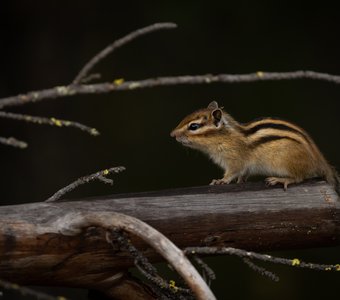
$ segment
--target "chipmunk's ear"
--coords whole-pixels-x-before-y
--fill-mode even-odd
[[[212,110],[217,109],[219,108],[218,103],[216,101],[212,101],[208,106],[207,108]]]
[[[212,111],[212,115],[214,122],[215,126],[218,127],[221,122],[222,118],[222,110],[218,108]]]

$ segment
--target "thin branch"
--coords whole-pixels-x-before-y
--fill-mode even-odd
[[[214,272],[201,258],[196,255],[194,255],[192,256],[194,260],[202,269],[203,277],[210,287],[211,281],[216,279],[216,276]]]
[[[67,193],[73,190],[79,186],[85,184],[94,180],[98,180],[103,182],[107,184],[113,184],[113,180],[109,179],[104,176],[106,176],[113,173],[119,173],[125,170],[125,167],[119,166],[121,167],[114,167],[100,171],[90,175],[81,177],[67,186],[61,189],[45,201],[46,202],[54,202],[58,200]]]
[[[57,297],[51,296],[47,294],[37,291],[34,290],[26,287],[20,286],[17,284],[13,283],[0,279],[0,286],[4,288],[4,289],[17,291],[18,292],[25,296],[32,296],[38,299],[43,300],[66,300],[66,298],[61,296]]]
[[[84,66],[73,81],[74,85],[80,84],[84,78],[88,75],[90,70],[97,64],[107,56],[113,52],[117,49],[139,37],[155,31],[166,29],[172,29],[178,26],[174,23],[156,23],[149,26],[134,31],[127,35],[122,38],[115,41],[97,54]]]
[[[279,277],[275,274],[274,273],[269,271],[262,267],[255,264],[254,262],[247,258],[243,258],[243,262],[249,267],[253,270],[260,274],[260,275],[265,276],[274,281],[277,282],[279,281]]]
[[[0,143],[9,146],[11,146],[23,149],[27,147],[27,143],[23,141],[18,140],[13,137],[6,138],[4,137],[0,137]]]
[[[212,300],[216,299],[214,295],[196,270],[181,250],[176,247],[170,240],[154,228],[138,219],[130,216],[112,212],[100,212],[88,213],[70,212],[63,217],[59,218],[52,224],[46,224],[47,227],[42,230],[48,230],[49,226],[61,233],[65,235],[75,235],[80,234],[83,229],[92,226],[97,226],[109,230],[113,228],[117,228],[133,234],[140,238],[149,245],[171,265],[185,281],[188,286],[199,300]]]
[[[175,286],[174,282],[169,283],[158,274],[157,270],[142,253],[133,245],[124,232],[120,230],[116,229],[109,231],[106,237],[108,242],[116,249],[115,243],[118,243],[120,250],[129,252],[129,253],[134,259],[134,263],[136,267],[144,277],[150,281],[155,292],[157,292],[158,296],[162,296],[167,297],[171,299],[188,299],[188,297],[193,296],[190,290],[183,288]],[[181,295],[183,294],[187,297],[185,298]]]
[[[0,111],[0,118],[5,118],[14,120],[23,121],[39,124],[45,124],[53,126],[61,127],[65,126],[66,127],[72,127],[77,128],[90,134],[95,136],[99,135],[99,133],[96,128],[91,128],[87,126],[77,122],[66,120],[59,119],[55,118],[50,118],[34,116],[22,114],[12,113],[10,112]]]
[[[109,242],[115,249],[115,242],[117,242],[119,246],[120,250],[127,251],[135,260],[138,264],[144,268],[147,272],[153,276],[157,275],[157,270],[140,251],[133,245],[124,232],[118,229],[114,229],[110,231],[109,231],[107,235],[106,236],[107,242]]]
[[[226,84],[265,81],[295,80],[300,79],[307,79],[324,81],[337,84],[340,84],[340,76],[310,71],[294,71],[292,72],[259,72],[248,74],[224,74],[212,75],[210,74],[189,76],[191,75],[166,77],[151,78],[137,81],[131,81],[106,83],[60,86],[49,89],[34,91],[19,95],[0,99],[0,109],[10,106],[20,105],[28,103],[38,102],[47,99],[52,99],[77,95],[88,94],[102,94],[117,91],[123,91],[164,86],[185,85],[207,84],[216,83],[228,83]]]
[[[171,300],[193,300],[195,299],[192,292],[188,289],[181,288],[176,286],[174,281],[171,280],[170,283],[166,282],[164,279],[159,276],[153,276],[137,263],[135,265],[139,272],[149,280],[152,284],[151,289],[160,297],[164,299]]]
[[[291,266],[308,269],[323,271],[340,271],[340,264],[331,265],[310,263],[306,263],[296,258],[292,259],[281,258],[264,254],[228,247],[224,248],[208,247],[189,247],[184,249],[184,253],[188,255],[196,255],[200,254],[207,255],[235,255],[242,258],[255,259],[262,261]]]

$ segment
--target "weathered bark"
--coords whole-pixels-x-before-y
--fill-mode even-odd
[[[267,250],[338,245],[340,241],[340,202],[332,187],[323,182],[310,182],[290,187],[286,193],[280,188],[265,188],[262,183],[250,183],[245,185],[209,186],[136,194],[116,195],[82,200],[53,203],[36,203],[0,207],[0,277],[14,282],[26,284],[53,285],[106,289],[112,288],[120,279],[114,276],[134,264],[126,254],[114,249],[105,240],[105,229],[97,227],[89,227],[76,236],[66,236],[60,232],[60,228],[56,224],[72,213],[81,213],[85,218],[88,214],[118,212],[138,218],[160,231],[179,247],[196,246],[227,246],[253,250]],[[159,258],[154,251],[138,238],[132,237],[132,242],[148,257],[154,260]]]

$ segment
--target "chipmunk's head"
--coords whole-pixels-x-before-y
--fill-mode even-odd
[[[171,133],[170,135],[185,146],[197,149],[202,150],[209,144],[214,143],[214,139],[216,139],[223,134],[225,134],[235,121],[219,107],[217,102],[215,100],[209,104],[207,108],[201,109],[192,113],[184,118],[179,124]]]

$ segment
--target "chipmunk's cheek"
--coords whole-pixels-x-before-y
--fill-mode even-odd
[[[183,136],[177,136],[176,139],[178,142],[185,146],[189,146],[190,144],[189,139],[188,141],[187,137]]]
[[[184,143],[186,140],[186,138],[182,136],[177,136],[176,138],[177,142],[182,143]]]

